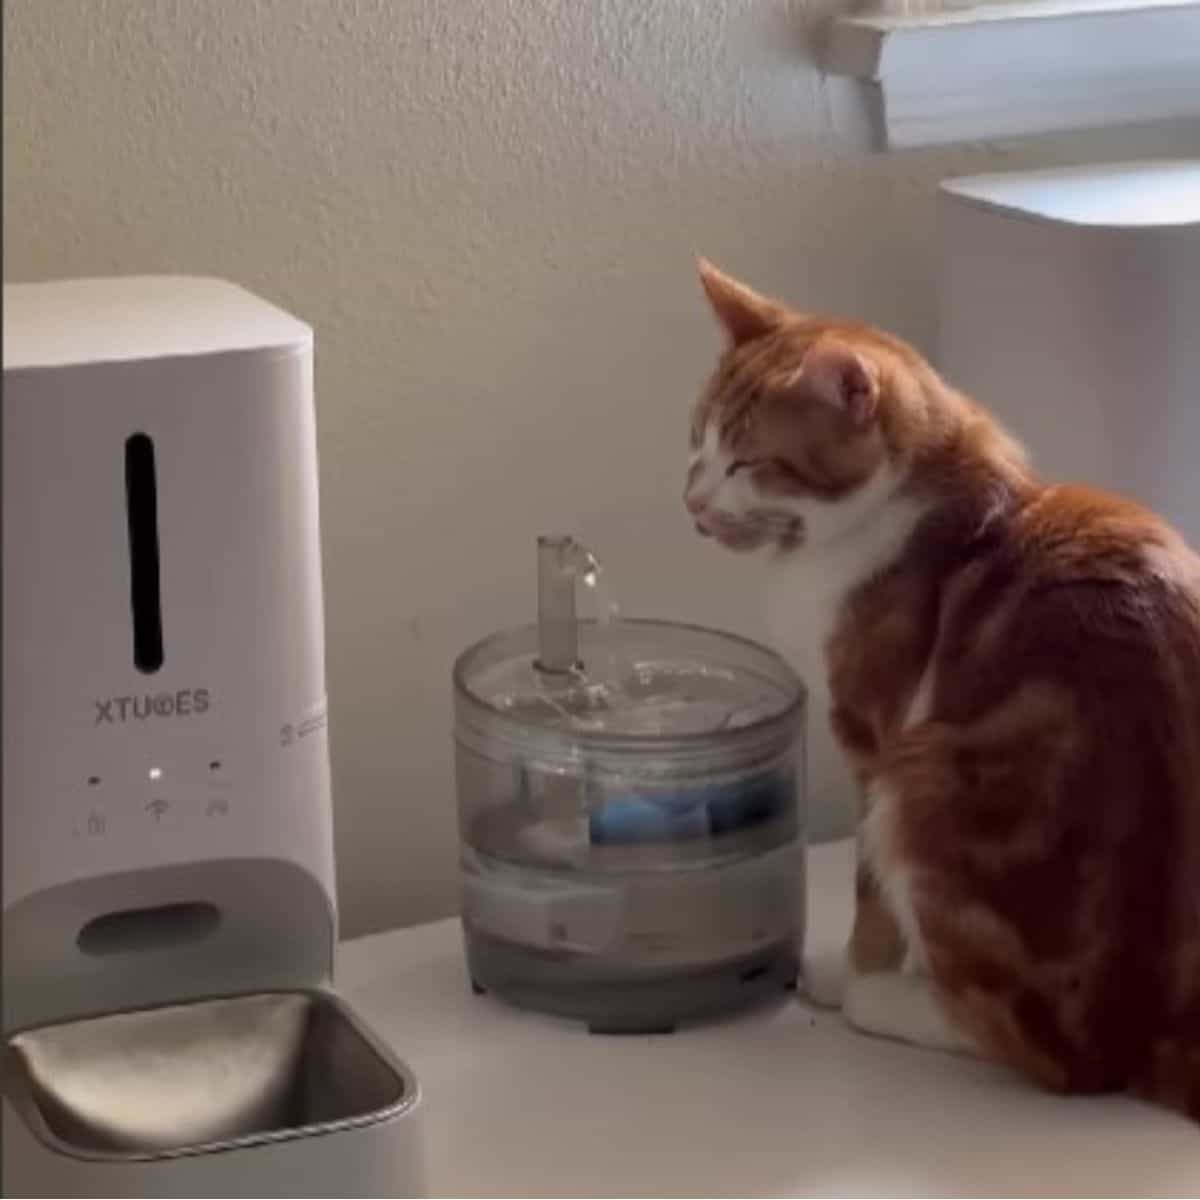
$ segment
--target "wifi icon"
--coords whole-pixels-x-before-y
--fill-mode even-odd
[[[170,806],[167,800],[160,798],[155,798],[147,802],[146,809],[153,817],[156,823],[161,820],[163,816],[168,810]]]

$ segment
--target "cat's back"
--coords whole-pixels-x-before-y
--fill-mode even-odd
[[[1061,486],[1045,489],[1015,517],[1011,535],[1031,589],[1024,624],[1049,656],[1047,664],[1060,678],[1074,682],[1077,701],[1092,710],[1094,720],[1133,731],[1154,727],[1156,735],[1148,740],[1186,765],[1200,797],[1200,557],[1177,530],[1152,511],[1127,498],[1083,486]]]
[[[938,839],[929,839],[922,850],[958,889],[947,909],[984,903],[1022,949],[1008,967],[1024,989],[1043,998],[1054,1039],[1034,1022],[1022,1027],[1025,1044],[1048,1050],[1071,1089],[1107,1089],[1132,1080],[1140,1091],[1200,1115],[1200,913],[1195,888],[1200,875],[1200,559],[1176,530],[1138,504],[1082,486],[1035,489],[995,524],[941,590],[932,721],[950,732],[950,758],[938,761],[956,801]],[[953,942],[948,978],[967,964],[1005,953],[1002,944],[970,935]],[[1078,979],[1078,994],[1047,980]]]
[[[1014,708],[1014,698],[1031,693],[1056,696],[1057,722],[1088,758],[1097,780],[1169,775],[1195,794],[1194,809],[1200,814],[1200,557],[1169,524],[1135,502],[1088,487],[1064,486],[1036,490],[993,527],[977,551],[941,588],[941,625],[935,653],[940,716],[958,725],[988,719]]]
[[[1200,597],[1200,556],[1173,527],[1151,510],[1124,496],[1080,485],[1060,485],[1042,489],[1015,512],[1009,531],[1026,567],[1047,585],[1079,583],[1122,584],[1135,588],[1163,584],[1195,599]]]

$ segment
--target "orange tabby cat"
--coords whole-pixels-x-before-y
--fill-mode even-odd
[[[994,1056],[1052,1090],[1088,1092],[1130,1090],[1200,1117],[1200,560],[1162,519],[1126,500],[1078,487],[1047,486],[1034,476],[1020,447],[908,345],[869,326],[791,312],[701,263],[703,285],[728,338],[728,348],[694,412],[686,503],[699,531],[734,551],[769,550],[784,641],[806,632],[812,652],[796,651],[814,684],[826,676],[833,729],[863,784],[856,914],[842,1004],[848,1020],[871,1033]]]

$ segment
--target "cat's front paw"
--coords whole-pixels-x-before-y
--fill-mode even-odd
[[[803,991],[807,999],[814,1005],[821,1008],[837,1010],[842,1008],[847,976],[847,960],[844,950],[829,948],[805,954],[802,975]]]
[[[927,976],[901,971],[883,971],[849,975],[845,983],[842,1010],[848,1023],[862,1032],[927,1048],[962,1054],[978,1054],[969,1039],[952,1024],[940,1006]]]

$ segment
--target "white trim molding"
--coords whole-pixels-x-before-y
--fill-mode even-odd
[[[830,80],[835,119],[841,128],[867,138],[875,148],[898,148],[1200,117],[1200,0],[1011,0],[992,4],[882,4],[869,11],[833,20],[822,64]]]

